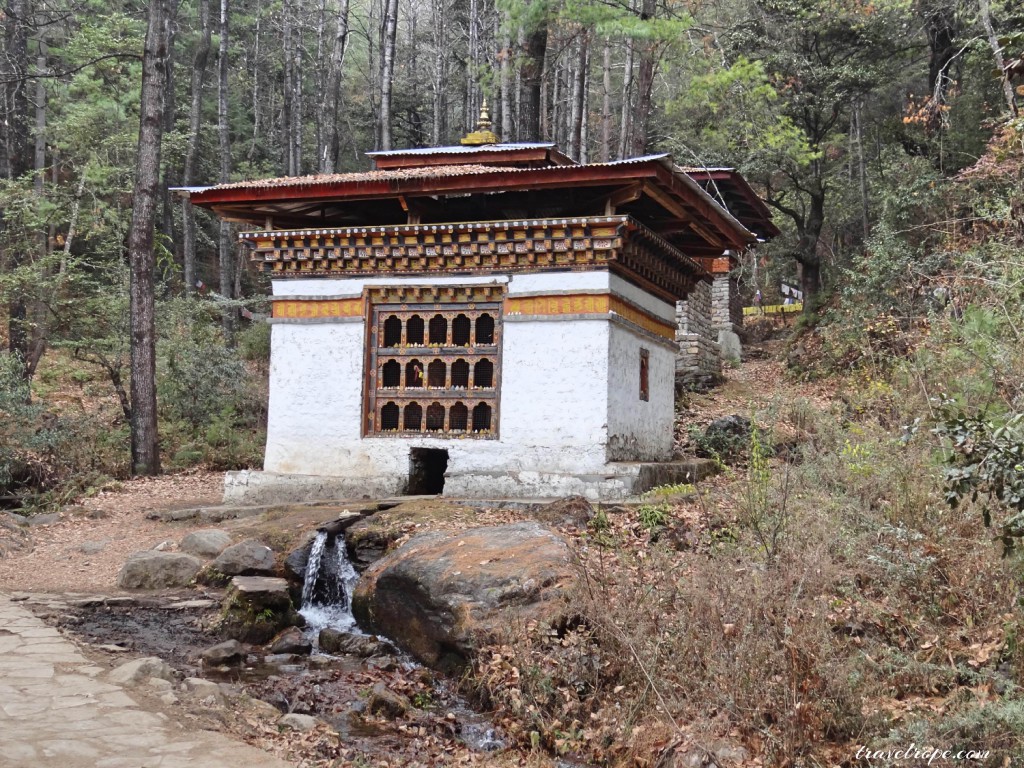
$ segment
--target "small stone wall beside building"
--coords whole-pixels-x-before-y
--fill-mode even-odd
[[[677,330],[676,339],[679,345],[679,352],[676,369],[677,373],[720,374],[722,362],[717,338],[718,332],[713,323],[713,293],[712,284],[702,281],[697,284],[685,300],[677,302]]]
[[[711,288],[711,324],[714,331],[727,330],[738,333],[743,323],[742,306],[736,281],[727,274],[715,275]]]

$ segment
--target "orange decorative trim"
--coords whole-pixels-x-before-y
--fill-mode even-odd
[[[468,285],[407,285],[369,286],[364,288],[364,292],[371,304],[429,304],[462,303],[470,304],[502,301],[505,294],[505,284],[472,284]]]
[[[550,316],[584,314],[604,314],[613,313],[658,336],[675,341],[676,330],[675,326],[640,309],[620,297],[610,294],[568,294],[564,295],[518,297],[506,298],[504,305],[504,315],[546,315]]]
[[[276,319],[306,319],[363,317],[364,301],[360,298],[323,300],[308,299],[274,301],[272,305],[272,317]]]
[[[504,314],[554,315],[604,313],[609,313],[611,296],[607,294],[569,294],[563,295],[516,297],[507,298],[504,307]]]

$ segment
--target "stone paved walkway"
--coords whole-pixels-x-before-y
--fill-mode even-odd
[[[165,714],[143,711],[121,686],[102,681],[104,670],[90,663],[72,643],[21,606],[0,593],[0,768],[33,768],[51,766],[62,768],[288,768],[288,764],[257,749],[217,733],[185,729]]]

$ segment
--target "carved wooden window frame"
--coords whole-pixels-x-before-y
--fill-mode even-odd
[[[440,439],[497,439],[499,435],[503,287],[494,285],[465,285],[461,286],[391,286],[366,289],[366,344],[363,408],[363,437],[430,437]],[[430,324],[438,315],[445,320],[445,342],[440,344],[430,342]],[[408,322],[416,316],[416,326],[422,323],[424,343],[409,345],[407,341]],[[490,387],[475,388],[478,363],[490,362]],[[393,317],[401,322],[401,335],[398,345],[385,346],[385,342],[394,342],[393,332],[385,339],[385,324]],[[494,323],[490,331],[490,344],[476,342],[478,330],[487,331],[487,321],[478,329],[478,321],[487,314]],[[469,343],[456,346],[453,339],[457,329],[464,329],[466,319],[470,325]],[[386,366],[388,383],[393,383],[396,362],[400,369],[399,386],[383,387]],[[467,387],[453,386],[453,376],[457,369],[459,383],[465,375]],[[477,429],[490,409],[489,430]],[[445,386],[437,386],[443,373]],[[394,329],[394,320],[387,327]]]

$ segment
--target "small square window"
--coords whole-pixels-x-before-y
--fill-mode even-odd
[[[649,350],[641,347],[640,352],[639,385],[639,398],[643,401],[649,401]]]

